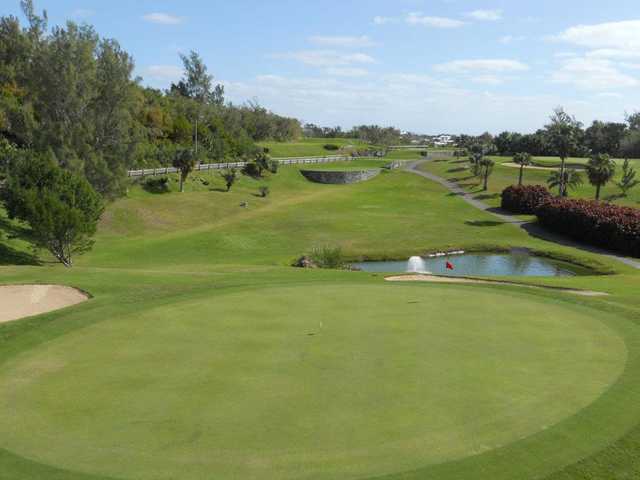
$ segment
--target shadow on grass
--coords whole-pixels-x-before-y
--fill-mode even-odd
[[[217,192],[226,193],[229,191],[225,188],[219,187],[213,187],[215,188],[210,188],[209,191],[213,192]]]
[[[5,217],[0,216],[0,265],[40,265],[41,263],[35,255],[31,253],[19,250],[7,244],[2,240],[7,239],[19,239],[27,242],[32,243],[32,237],[30,229],[11,221]]]
[[[447,170],[447,173],[458,173],[467,170],[466,167],[457,167],[455,168],[454,168]]]
[[[638,265],[640,264],[640,259],[635,258],[629,259],[624,255],[617,252],[579,242],[569,237],[549,231],[542,226],[536,221],[524,223],[520,226],[524,231],[532,237],[555,243],[560,245],[577,249],[582,251],[604,255],[614,256],[624,261],[624,263]],[[609,267],[600,267],[594,274],[606,274],[615,273]]]
[[[504,224],[503,222],[495,221],[466,221],[465,224],[470,226],[477,227],[493,227],[500,226]]]
[[[499,198],[501,194],[499,193],[495,193],[493,194],[480,194],[475,196],[474,199],[479,200],[485,200]]]

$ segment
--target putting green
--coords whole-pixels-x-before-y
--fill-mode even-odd
[[[108,320],[77,330],[10,359],[0,371],[0,447],[26,458],[68,470],[127,479],[229,479],[358,478],[400,472],[460,459],[502,447],[550,428],[595,401],[624,371],[627,355],[624,339],[603,323],[602,313],[547,298],[486,287],[354,284],[334,286],[286,286],[220,293]]]

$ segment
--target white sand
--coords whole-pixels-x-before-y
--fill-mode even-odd
[[[4,286],[0,285],[0,323],[15,320],[56,310],[86,301],[89,297],[84,293],[74,288],[55,285],[16,285]]]
[[[392,276],[384,278],[386,281],[397,282],[420,282],[443,283],[485,284],[496,285],[507,285],[518,286],[528,288],[545,289],[554,290],[561,293],[566,293],[583,296],[607,296],[607,293],[587,290],[570,289],[549,287],[545,286],[525,284],[513,282],[495,281],[469,278],[437,276],[433,275],[401,275],[399,276]]]

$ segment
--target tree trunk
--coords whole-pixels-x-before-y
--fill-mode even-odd
[[[522,186],[523,178],[524,165],[521,165],[520,169],[519,180],[519,186]]]
[[[596,200],[599,200],[600,198],[601,185],[599,184],[597,185],[596,186]]]
[[[489,177],[488,170],[486,170],[484,176],[484,191],[487,191],[488,189],[488,179]]]
[[[566,197],[567,189],[565,182],[565,157],[561,157],[560,179],[559,193],[561,197]]]
[[[180,178],[180,192],[183,193],[184,191],[184,175],[185,174],[181,173]]]

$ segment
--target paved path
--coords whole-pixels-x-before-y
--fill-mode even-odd
[[[421,160],[407,163],[405,169],[410,172],[416,174],[440,184],[461,198],[469,204],[478,209],[484,211],[506,223],[509,223],[519,227],[526,231],[529,235],[566,246],[602,255],[625,264],[636,269],[640,269],[640,261],[615,254],[609,251],[576,242],[564,236],[555,234],[544,229],[536,222],[526,221],[501,209],[491,207],[485,203],[474,198],[472,194],[466,191],[458,185],[437,175],[417,169],[420,165],[430,160]]]

